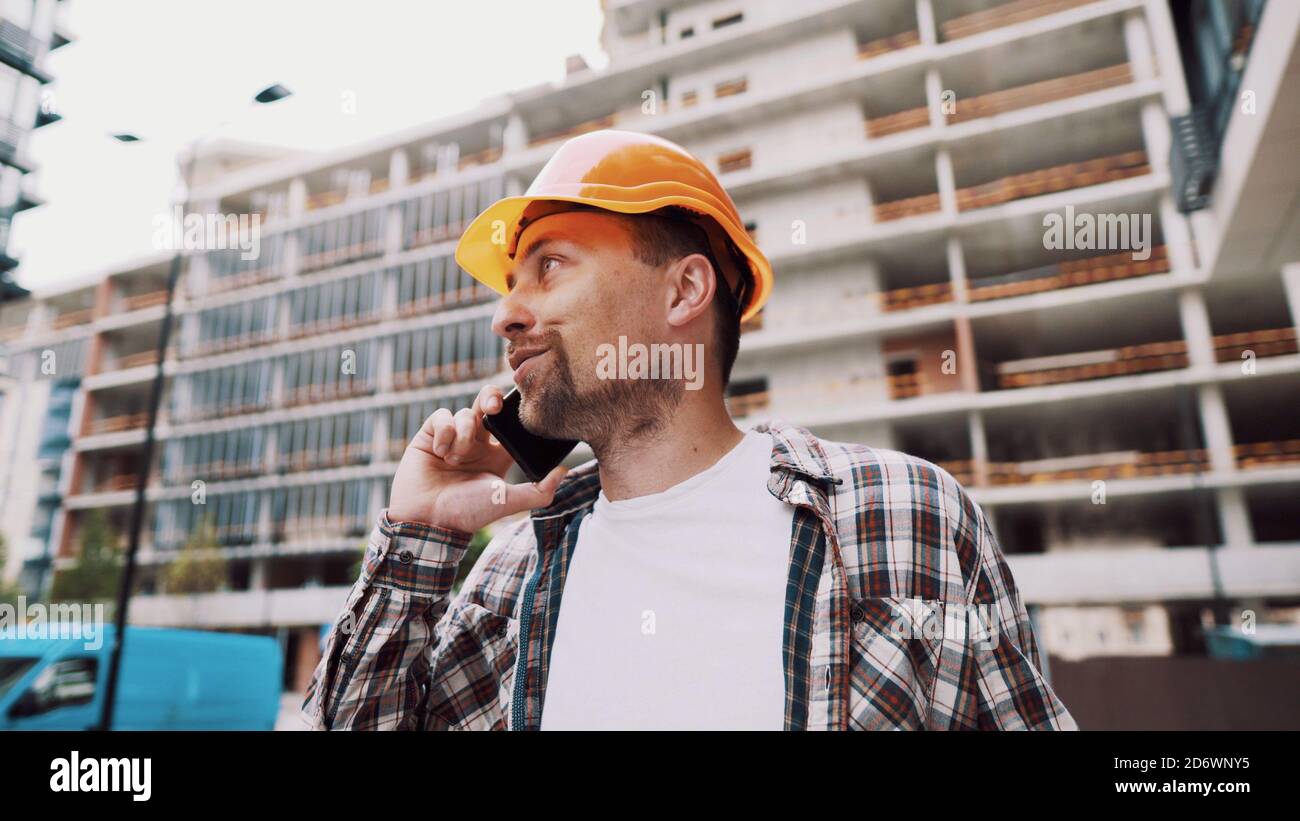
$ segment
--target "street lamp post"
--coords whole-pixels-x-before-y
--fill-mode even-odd
[[[116,601],[115,624],[99,728],[105,731],[111,730],[126,629],[128,608],[137,564],[137,557],[145,515],[146,491],[154,449],[156,421],[163,391],[165,354],[170,338],[173,321],[173,301],[183,262],[182,247],[177,247],[171,261],[166,288],[166,299],[157,347],[157,362],[151,387],[143,447],[136,473],[135,497],[132,513],[127,554]],[[192,142],[182,175],[184,188],[183,213],[190,200],[193,171],[197,161],[199,146],[212,134],[212,130]],[[292,92],[277,83],[260,90],[253,98],[254,104],[269,104],[290,96]],[[112,136],[122,142],[134,142],[140,140],[136,135],[121,132]]]

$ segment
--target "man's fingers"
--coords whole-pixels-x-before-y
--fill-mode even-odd
[[[449,462],[454,464],[469,458],[479,441],[478,431],[481,427],[476,414],[471,408],[465,408],[455,413],[453,420],[455,437],[449,450],[445,457]]]
[[[455,437],[455,428],[451,411],[446,408],[438,408],[426,422],[426,427],[431,427],[432,449],[436,456],[445,457]]]
[[[524,483],[505,486],[505,499],[502,512],[502,516],[549,505],[553,500],[555,492],[568,470],[564,465],[556,467],[541,480],[535,483]]]
[[[476,415],[480,417],[485,414],[494,414],[500,411],[503,406],[503,392],[499,386],[490,384],[482,387],[474,400],[472,407]]]

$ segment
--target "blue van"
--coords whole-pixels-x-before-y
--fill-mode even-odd
[[[282,658],[278,642],[271,637],[161,628],[127,627],[112,727],[116,730],[273,730],[278,713],[282,681]],[[0,634],[0,730],[86,730],[99,725],[115,626],[98,625],[94,643],[80,638],[30,638],[12,633]]]

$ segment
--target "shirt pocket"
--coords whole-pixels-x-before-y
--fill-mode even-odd
[[[450,618],[445,636],[447,646],[441,649],[440,688],[448,702],[444,707],[454,707],[459,719],[453,729],[478,730],[505,729],[509,706],[518,638],[518,620],[495,612],[478,604],[464,603]]]
[[[852,623],[849,724],[851,730],[906,730],[923,729],[927,726],[943,645],[946,620],[945,601],[910,597],[872,597],[857,600],[852,607]]]

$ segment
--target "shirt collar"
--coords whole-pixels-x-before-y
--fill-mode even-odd
[[[761,422],[753,428],[757,432],[767,432],[773,436],[773,445],[770,466],[772,473],[787,472],[797,474],[819,483],[838,485],[843,480],[834,476],[818,438],[804,428],[777,419]],[[535,520],[561,518],[594,504],[601,490],[597,459],[591,459],[570,470],[560,484],[551,505],[531,511],[531,518]]]

